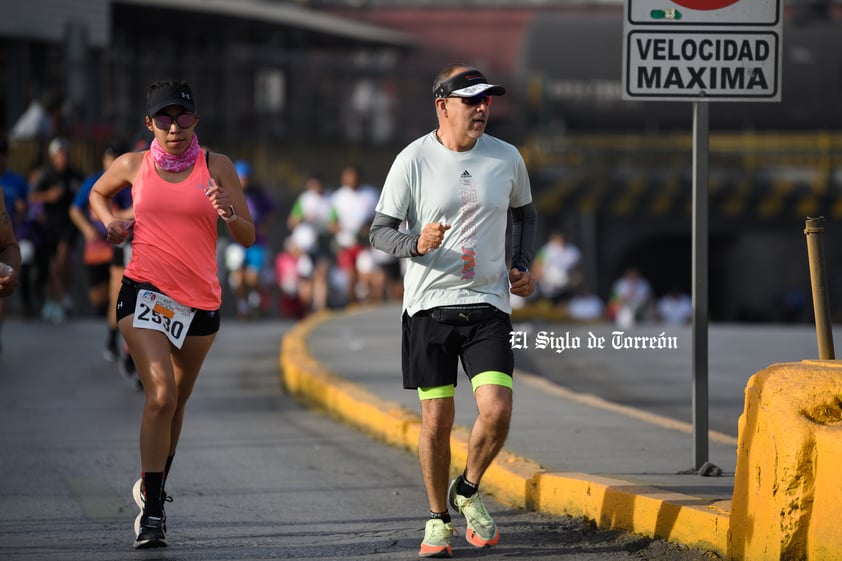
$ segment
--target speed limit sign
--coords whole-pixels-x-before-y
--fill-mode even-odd
[[[623,73],[623,99],[730,101],[781,101],[781,68],[782,0],[626,0],[626,16],[624,20]]]

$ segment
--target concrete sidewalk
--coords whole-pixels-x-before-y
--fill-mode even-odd
[[[723,470],[723,476],[711,477],[683,473],[692,465],[692,436],[667,420],[569,391],[523,371],[515,372],[515,405],[510,434],[505,448],[482,480],[484,491],[513,506],[559,515],[585,516],[603,527],[613,527],[712,551],[725,558],[736,461],[736,441],[714,437],[710,440],[710,461]],[[284,340],[280,357],[285,385],[291,393],[392,444],[416,451],[420,421],[417,393],[402,389],[400,369],[400,307],[385,306],[334,314],[319,314],[300,323]],[[461,470],[466,453],[467,429],[473,423],[475,408],[466,377],[461,379],[456,394],[456,425],[453,440],[453,468]]]

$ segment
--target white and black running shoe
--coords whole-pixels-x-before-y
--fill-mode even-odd
[[[163,517],[148,516],[140,518],[139,529],[134,545],[134,549],[144,549],[166,547],[167,544]]]
[[[140,511],[135,520],[134,528],[136,535],[140,533],[140,529],[144,506],[145,506],[145,497],[142,488],[142,479],[137,479],[132,489],[132,495],[135,502]],[[162,497],[161,506],[163,517],[163,529],[165,533],[167,529],[166,524],[166,514],[164,505],[168,502],[173,502],[172,496],[169,496],[164,492]]]

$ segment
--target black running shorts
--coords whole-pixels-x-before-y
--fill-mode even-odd
[[[117,321],[133,314],[136,306],[138,291],[142,289],[152,290],[160,293],[164,293],[149,283],[140,283],[124,276],[117,302]],[[187,336],[202,336],[211,335],[219,331],[220,323],[220,316],[219,309],[215,310],[197,310],[187,332]]]
[[[421,311],[410,317],[405,311],[402,318],[402,367],[404,387],[408,389],[439,387],[457,383],[458,360],[469,378],[482,373],[492,371],[502,372],[511,376],[514,368],[514,358],[510,343],[511,323],[509,315],[493,307],[489,310],[450,309],[443,315],[440,308]],[[465,317],[464,322],[450,321],[450,317]]]

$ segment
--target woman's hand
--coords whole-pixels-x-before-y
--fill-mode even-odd
[[[215,182],[212,176],[209,180],[209,184],[208,188],[205,192],[216,211],[223,220],[230,220],[235,214],[231,198],[225,190]]]
[[[11,295],[17,287],[19,278],[16,270],[8,264],[0,262],[0,297],[6,297]]]
[[[119,244],[123,243],[128,236],[134,224],[134,220],[113,220],[108,224],[107,231],[107,238],[110,243],[119,245]]]

